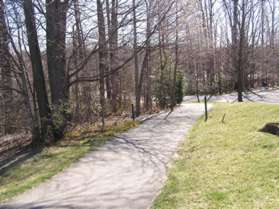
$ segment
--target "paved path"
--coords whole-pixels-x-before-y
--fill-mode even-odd
[[[262,103],[279,104],[279,89],[262,89],[260,90],[255,90],[252,92],[248,92],[246,95],[244,92],[244,101],[257,102]],[[211,97],[210,102],[236,102],[237,100],[237,94],[235,91],[234,93],[222,95],[219,95]],[[197,97],[195,96],[187,96],[183,99],[188,102],[195,102],[197,101]],[[200,99],[203,100],[203,96],[201,96]]]
[[[166,178],[166,170],[170,161],[174,155],[189,129],[199,116],[203,115],[203,105],[197,104],[183,104],[165,119],[166,114],[161,114],[147,121],[138,127],[127,132],[112,140],[102,147],[97,150],[90,153],[73,166],[32,190],[21,195],[7,205],[0,208],[37,209],[52,209],[56,208],[67,209],[146,209],[150,207],[154,199],[162,187]]]

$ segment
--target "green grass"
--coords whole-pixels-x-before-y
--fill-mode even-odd
[[[168,180],[161,193],[154,203],[153,209],[204,209],[208,208],[213,209],[267,209],[271,208],[275,209],[279,208],[279,137],[273,135],[259,132],[266,122],[279,122],[279,106],[250,103],[244,103],[242,104],[216,104],[210,115],[209,121],[206,124],[202,119],[194,126],[185,142],[182,146],[178,158],[170,170]],[[225,123],[222,123],[222,117],[226,112]]]
[[[63,141],[55,145],[45,149],[40,153],[20,164],[10,169],[0,177],[0,202],[4,202],[17,195],[25,191],[34,187],[62,171],[83,156],[88,152],[93,149],[104,144],[108,140],[112,138],[116,134],[127,131],[129,129],[136,126],[138,122],[127,121],[118,125],[109,127],[104,133],[96,132],[95,127],[88,128],[90,127],[76,129],[67,135]]]

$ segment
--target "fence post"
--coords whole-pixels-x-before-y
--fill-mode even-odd
[[[207,96],[204,96],[205,112],[205,123],[208,119],[208,113],[207,100]]]

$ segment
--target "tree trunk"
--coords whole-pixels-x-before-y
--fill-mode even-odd
[[[24,7],[25,21],[27,32],[28,42],[30,53],[32,66],[34,89],[36,93],[36,97],[38,105],[40,120],[40,127],[41,139],[39,143],[35,142],[33,143],[37,144],[43,144],[49,127],[51,123],[51,112],[49,106],[45,81],[42,62],[40,49],[39,48],[38,39],[35,20],[34,14],[34,10],[32,0],[24,0]]]
[[[4,120],[3,127],[3,133],[5,134],[9,134],[13,133],[11,113],[11,107],[13,99],[13,96],[11,88],[12,86],[11,69],[11,65],[9,57],[9,48],[8,44],[9,44],[8,32],[5,17],[4,10],[4,4],[3,0],[0,0],[0,72],[1,78],[2,100],[3,104],[2,102],[3,107],[2,112],[3,122]]]
[[[80,11],[79,0],[75,0],[73,1],[74,11],[75,23],[75,27],[73,27],[73,36],[74,64],[74,65],[77,70],[79,62],[82,62],[85,57],[85,46],[84,42],[83,33],[81,22],[81,15]],[[74,87],[75,103],[75,114],[74,114],[77,121],[80,122],[80,102],[81,104],[80,95],[80,87],[79,83],[76,83]],[[80,76],[78,72],[76,75],[76,79],[78,80]]]
[[[102,122],[102,131],[104,131],[105,123],[105,81],[104,77],[106,68],[106,54],[107,56],[106,47],[106,39],[105,24],[103,10],[103,5],[101,2],[101,0],[97,0],[97,9],[98,23],[99,43],[99,72],[100,80],[99,84],[100,96],[101,114]]]
[[[171,110],[173,111],[174,108],[177,102],[176,101],[176,85],[177,71],[179,58],[177,57],[179,56],[178,54],[179,46],[178,41],[179,37],[178,30],[178,8],[177,3],[176,1],[176,6],[175,29],[175,60],[173,74],[172,92]]]
[[[61,1],[59,0],[46,0],[46,19],[47,49],[47,59],[49,79],[50,84],[51,96],[52,105],[54,110],[54,118],[55,129],[54,134],[57,139],[63,137],[63,133],[66,126],[67,119],[68,97],[67,79],[65,66],[66,66],[65,54],[66,28],[66,22],[68,6],[68,0]]]
[[[117,67],[118,53],[118,0],[111,0],[111,25],[109,33],[110,59],[111,64],[110,64],[112,72]],[[119,95],[119,73],[117,72],[113,72],[111,76],[111,90],[112,90],[111,94],[111,98],[112,110],[114,113],[117,112],[118,104],[117,100]]]
[[[106,89],[107,97],[110,101],[112,99],[112,95],[111,78],[110,71],[111,73],[111,50],[110,41],[108,41],[107,46],[107,59],[106,72],[106,76],[107,74],[105,81],[106,85]],[[108,37],[110,40],[111,36],[111,13],[110,0],[106,0],[106,6],[107,24],[107,29]]]
[[[239,59],[239,54],[238,35],[238,30],[237,28],[239,19],[238,18],[238,0],[233,0],[233,12],[232,39],[232,57],[233,67],[235,71],[237,74],[237,85],[238,101],[241,102],[243,101],[243,97],[242,93],[243,93],[242,83],[242,79],[241,66],[239,65],[241,61]]]
[[[150,38],[149,38],[151,35],[151,9],[152,3],[151,5],[152,0],[148,0],[146,4],[147,10],[146,30],[146,56],[146,61],[145,66],[146,74],[145,72],[146,78],[145,79],[146,84],[145,95],[145,102],[144,100],[145,106],[145,110],[147,110],[147,111],[152,109],[152,104],[151,85],[151,66],[150,59],[151,53]]]
[[[134,65],[135,75],[134,77],[135,81],[135,113],[137,117],[140,115],[140,103],[141,97],[139,89],[139,79],[140,75],[139,68],[138,54],[137,49],[138,51],[137,40],[137,25],[136,8],[136,2],[137,1],[133,0],[133,36],[134,34],[133,41],[134,61]]]

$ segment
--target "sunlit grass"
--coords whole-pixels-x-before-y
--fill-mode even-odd
[[[127,121],[108,127],[104,133],[94,131],[94,127],[90,128],[90,127],[75,129],[66,135],[65,139],[55,145],[45,149],[40,153],[20,164],[10,169],[0,177],[0,202],[7,200],[41,183],[62,171],[90,151],[95,148],[102,145],[116,134],[127,131],[129,129],[137,126],[138,122]]]
[[[244,103],[242,104],[216,104],[206,124],[202,119],[195,125],[190,134],[181,148],[179,158],[170,170],[168,180],[166,185],[155,202],[153,208],[158,209],[195,209],[200,208],[204,209],[208,208],[213,209],[258,209],[279,208],[279,137],[273,135],[259,132],[266,122],[279,122],[279,106],[260,104]],[[221,122],[225,113],[225,123]]]

